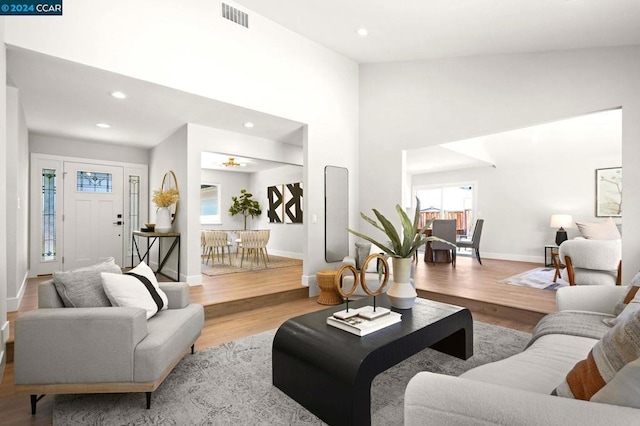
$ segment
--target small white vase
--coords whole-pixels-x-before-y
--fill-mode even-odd
[[[413,261],[411,258],[396,258],[392,258],[393,270],[393,282],[387,292],[392,307],[399,309],[411,309],[415,302],[417,296],[417,292],[411,282],[410,278]]]
[[[162,233],[167,233],[171,231],[172,224],[171,223],[171,214],[168,207],[158,207],[156,214],[156,219],[155,232]]]

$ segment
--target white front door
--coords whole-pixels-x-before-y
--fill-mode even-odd
[[[71,162],[64,162],[63,251],[63,270],[69,270],[98,263],[114,256],[116,264],[123,265],[123,235],[124,231],[123,190],[123,167]]]

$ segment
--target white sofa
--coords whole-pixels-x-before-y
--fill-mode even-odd
[[[405,395],[405,425],[546,425],[640,425],[640,409],[552,396],[551,392],[559,385],[578,361],[584,359],[598,340],[592,338],[563,334],[549,334],[538,338],[524,351],[506,359],[474,368],[458,377],[422,372],[416,375],[408,384]],[[601,323],[604,316],[613,317],[614,307],[629,288],[619,286],[562,287],[557,293],[558,311],[586,311],[603,315],[593,315],[593,320]]]

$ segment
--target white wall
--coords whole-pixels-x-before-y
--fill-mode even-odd
[[[303,168],[296,166],[284,166],[252,174],[250,187],[255,199],[259,200],[261,204],[262,212],[261,216],[253,220],[252,227],[255,229],[270,229],[270,238],[268,246],[269,254],[277,255],[302,259],[304,235],[303,230],[303,224],[281,223],[269,223],[268,212],[268,202],[267,187],[275,185],[279,185],[291,183],[302,182],[303,174]],[[303,186],[303,199],[305,190]]]
[[[0,208],[0,379],[3,375],[4,369],[6,362],[6,342],[9,337],[9,323],[7,320],[7,277],[5,272],[7,269],[7,254],[8,248],[7,243],[6,232],[8,224],[6,212],[6,208]],[[6,88],[5,84],[0,84],[0,167],[5,167],[10,160],[7,157],[7,149],[6,100]],[[4,17],[0,17],[0,82],[6,82],[6,50],[4,42],[5,38],[5,22]],[[0,179],[0,204],[7,205],[7,183],[5,179]]]
[[[606,141],[602,142],[612,147],[606,155],[595,156],[574,150],[568,145],[558,145],[540,162],[528,158],[514,158],[512,162],[503,164],[496,168],[490,167],[424,174],[413,176],[413,186],[469,182],[476,182],[477,211],[475,217],[485,219],[481,243],[481,257],[544,263],[544,245],[555,244],[556,229],[550,228],[550,218],[553,213],[572,214],[574,221],[593,222],[603,220],[595,217],[595,169],[599,168],[619,166],[622,162],[620,141]],[[567,229],[569,239],[578,236],[577,228]]]
[[[29,135],[29,152],[70,157],[74,157],[140,164],[149,164],[149,150],[147,149],[90,141],[71,139],[71,138],[40,134],[31,132]]]
[[[29,209],[29,168],[28,131],[25,117],[19,97],[19,90],[13,87],[7,87],[7,162],[5,172],[7,184],[7,201],[6,205],[7,217],[7,246],[13,248],[7,251],[7,311],[17,311],[26,287],[28,273]]]
[[[187,159],[187,127],[186,124],[151,150],[149,172],[149,193],[151,198],[153,191],[160,190],[165,173],[173,171],[176,176],[180,196],[176,217],[172,226],[172,232],[181,232],[180,251],[180,280],[193,284],[201,283],[200,271],[192,272],[187,268],[189,256],[190,238],[190,229],[199,229],[199,221],[195,223],[189,223],[189,201],[190,183],[188,178]],[[162,272],[171,277],[175,277],[177,273],[178,254],[176,249],[172,254]],[[149,204],[149,223],[156,223],[156,207],[150,199]],[[155,270],[157,266],[157,244],[150,255],[150,262]],[[167,237],[167,241],[163,243],[163,256],[171,241]],[[200,242],[198,234],[196,243],[199,251]],[[193,254],[197,261],[199,255]]]
[[[324,259],[324,218],[323,169],[328,163],[350,169],[352,195],[356,192],[358,172],[357,148],[358,140],[358,64],[251,12],[251,28],[247,30],[219,17],[220,6],[218,1],[192,0],[180,2],[180,7],[170,0],[113,0],[109,2],[88,2],[80,0],[67,0],[64,16],[46,20],[30,17],[13,17],[7,23],[6,40],[9,44],[111,71],[307,124],[304,153],[305,175],[305,253],[302,282],[312,282],[316,271],[328,267]],[[357,197],[351,196],[351,223],[357,222]],[[318,214],[319,221],[311,225],[306,218],[311,214]],[[313,286],[311,293],[318,292]]]
[[[368,212],[374,206],[391,215],[394,204],[402,202],[402,182],[401,151],[500,132],[622,106],[622,166],[624,170],[623,280],[628,281],[640,268],[640,143],[640,65],[640,46],[631,47],[592,49],[544,53],[469,57],[396,63],[367,64],[361,66],[360,182],[376,191],[360,191],[360,207]],[[488,186],[483,191],[497,190]],[[590,199],[590,193],[583,196]]]

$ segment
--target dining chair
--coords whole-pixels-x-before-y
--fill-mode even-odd
[[[434,220],[432,227],[433,230],[432,235],[439,238],[454,244],[456,243],[456,233],[457,221],[453,219]],[[446,250],[451,252],[451,262],[454,268],[456,265],[456,247],[439,241],[432,241],[431,243],[432,263],[435,263],[436,254],[435,250]]]
[[[231,265],[230,243],[226,232],[222,231],[205,231],[204,237],[205,241],[205,250],[208,254],[206,263],[208,263],[210,258],[213,264],[215,261],[214,257],[217,253],[218,259],[224,264],[224,251],[227,250],[229,259],[229,265]]]
[[[476,222],[472,238],[471,240],[467,240],[463,239],[456,243],[459,248],[468,248],[473,249],[476,258],[480,265],[482,265],[482,263],[479,251],[480,240],[481,238],[484,220],[485,219],[478,219]]]
[[[253,268],[254,259],[260,265],[260,259],[262,259],[265,265],[265,269],[267,266],[266,245],[270,235],[269,231],[243,231],[239,233],[239,238],[241,241],[241,260],[240,266],[242,267],[246,256],[250,261],[250,268]]]

